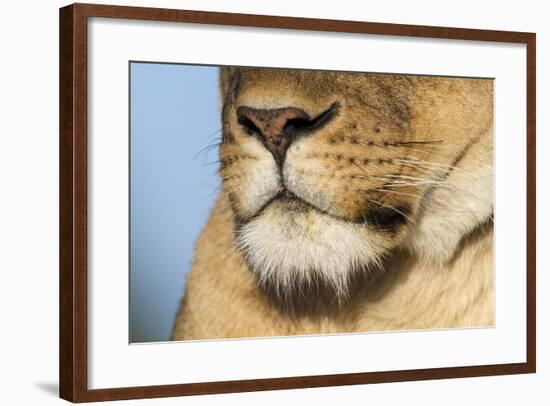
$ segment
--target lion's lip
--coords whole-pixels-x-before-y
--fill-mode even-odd
[[[338,215],[329,209],[320,207],[316,204],[305,197],[303,197],[299,194],[292,192],[287,186],[283,184],[277,193],[272,197],[256,212],[255,216],[260,214],[269,207],[278,206],[278,208],[286,210],[299,211],[303,212],[312,210],[320,214],[326,215],[342,221],[348,222],[353,220],[344,216]]]
[[[289,189],[284,188],[276,194],[272,200],[291,201],[302,200],[294,194],[288,190]]]
[[[266,206],[276,203],[282,205],[285,209],[297,211],[307,211],[312,210],[318,213],[346,222],[354,222],[352,219],[342,216],[337,215],[329,210],[322,208],[300,196],[296,194],[285,187],[275,195]]]
[[[281,205],[287,209],[292,210],[314,210],[321,213],[329,214],[300,196],[292,192],[285,187],[274,196],[266,206],[273,204]]]
[[[285,188],[283,188],[264,205],[258,214],[268,207],[274,205],[278,205],[279,207],[283,207],[289,210],[301,210],[312,209],[319,210],[306,201]]]

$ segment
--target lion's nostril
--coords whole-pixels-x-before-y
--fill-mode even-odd
[[[255,122],[248,118],[247,116],[238,114],[237,118],[239,123],[242,127],[245,133],[249,135],[260,134],[261,130],[256,126]]]
[[[306,135],[318,129],[328,122],[334,115],[338,106],[334,103],[331,107],[316,117],[311,119],[307,113],[301,109],[294,107],[288,107],[273,109],[257,109],[245,106],[241,106],[237,108],[237,120],[247,134],[252,135],[256,135],[273,155],[278,164],[282,166],[287,149],[295,138],[299,135]]]
[[[334,103],[326,110],[314,118],[312,119],[308,119],[298,118],[289,120],[283,129],[284,133],[298,135],[304,134],[306,135],[315,131],[321,128],[333,118],[336,113],[338,108],[338,104]]]

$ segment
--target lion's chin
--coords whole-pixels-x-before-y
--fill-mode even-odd
[[[238,228],[236,236],[237,247],[242,252],[251,271],[255,273],[260,285],[274,287],[276,291],[282,294],[321,282],[332,289],[337,297],[345,297],[349,290],[350,281],[357,272],[370,269],[379,265],[381,251],[372,240],[372,236],[365,227],[338,219],[318,211],[299,200],[289,200],[281,199],[273,202],[256,217]]]

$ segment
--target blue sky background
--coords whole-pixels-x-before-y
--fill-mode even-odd
[[[130,148],[131,183],[130,202],[130,342],[169,341],[172,326],[184,288],[186,274],[189,270],[194,243],[207,218],[218,190],[219,182],[216,174],[217,148],[200,151],[219,140],[221,123],[218,96],[218,67],[166,64],[140,63],[131,62]]]

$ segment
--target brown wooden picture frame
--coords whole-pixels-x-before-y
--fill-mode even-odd
[[[83,402],[237,392],[329,386],[513,374],[534,373],[536,369],[536,182],[535,142],[536,120],[536,35],[531,33],[374,23],[257,15],[84,4],[74,4],[60,9],[60,278],[60,397],[73,402]],[[527,164],[525,171],[527,182],[527,261],[526,265],[527,295],[526,362],[522,363],[408,370],[229,381],[101,389],[88,389],[87,264],[87,75],[88,21],[89,17],[226,25],[248,27],[261,27],[445,39],[487,41],[526,44],[527,94],[526,102],[527,122]]]

